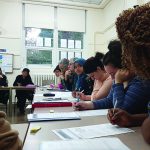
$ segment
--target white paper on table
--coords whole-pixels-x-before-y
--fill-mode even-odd
[[[68,133],[70,130],[71,134],[72,134],[79,138],[84,139],[89,138],[93,138],[107,136],[121,134],[130,132],[134,132],[134,131],[128,128],[122,128],[118,126],[114,125],[109,124],[111,123],[105,123],[107,124],[93,125],[87,126],[77,127],[71,128],[67,128],[68,130],[67,129]],[[65,129],[66,130],[62,129],[58,129],[61,130],[61,132],[64,132],[64,134],[68,134],[65,131],[67,130]],[[56,131],[59,135],[60,130],[59,133],[58,130]]]
[[[51,45],[51,38],[45,38],[45,46],[47,47],[51,47],[52,43]]]
[[[75,40],[75,48],[77,49],[81,49],[81,40]]]
[[[68,40],[68,48],[73,48],[74,50],[74,40]]]
[[[61,39],[61,46],[59,47],[63,48],[67,48],[67,39]]]
[[[104,138],[88,139],[77,140],[57,141],[52,141],[42,142],[40,145],[40,150],[88,150],[86,149],[91,150],[130,150],[126,145],[121,142],[118,138],[114,137],[115,138]]]
[[[29,114],[27,115],[28,121],[33,121],[48,120],[65,120],[76,119],[80,119],[80,117],[74,112],[61,112],[57,113],[39,113]]]
[[[80,111],[76,111],[77,114],[81,117],[94,116],[100,116],[107,115],[108,111],[108,109],[102,109],[100,110],[92,110]]]

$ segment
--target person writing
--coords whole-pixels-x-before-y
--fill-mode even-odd
[[[123,62],[128,68],[132,68],[135,70],[136,74],[145,79],[145,82],[143,86],[147,87],[147,92],[150,93],[149,88],[150,90],[150,20],[150,3],[145,4],[145,5],[137,7],[134,9],[130,9],[125,11],[117,18],[116,25],[118,36],[123,46]],[[113,124],[114,124],[125,127],[126,126],[138,126],[142,125],[142,133],[144,138],[146,142],[150,144],[150,103],[149,101],[148,108],[148,112],[141,114],[135,114],[133,115],[121,109],[110,109],[107,116],[108,116],[109,121]],[[144,100],[145,97],[143,95],[142,99]],[[145,83],[149,82],[149,85]],[[112,112],[114,111],[115,113]]]

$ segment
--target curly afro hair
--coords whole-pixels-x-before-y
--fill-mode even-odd
[[[135,70],[136,74],[146,79],[150,79],[150,3],[147,3],[147,4],[137,7],[134,9],[130,9],[123,11],[117,19],[116,24],[116,25],[118,36],[122,44],[123,48],[123,63],[127,68]]]

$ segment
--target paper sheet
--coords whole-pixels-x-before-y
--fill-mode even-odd
[[[102,109],[100,110],[94,110],[80,111],[76,111],[77,114],[81,117],[94,116],[98,116],[107,115],[108,111],[108,109]]]
[[[80,118],[76,113],[72,112],[63,112],[59,113],[40,113],[28,114],[27,119],[28,117],[28,121],[34,121],[49,120],[65,120],[76,119],[80,119]]]
[[[122,143],[118,138],[98,138],[96,139],[77,140],[63,141],[54,141],[42,142],[40,146],[40,150],[130,150],[127,146]]]
[[[54,130],[53,132],[56,134],[57,131],[57,135],[64,140],[66,138],[62,136],[64,135],[62,133],[60,136],[60,133],[65,132],[63,133],[67,135],[68,135],[69,132],[70,139],[74,139],[74,135],[76,137],[75,139],[79,138],[80,139],[84,139],[100,137],[114,135],[126,133],[130,132],[134,132],[134,131],[128,128],[122,128],[118,126],[114,125],[109,124],[111,123],[105,123],[107,124],[94,125],[88,126],[76,127],[72,128],[62,129]],[[61,132],[59,131],[61,130]]]

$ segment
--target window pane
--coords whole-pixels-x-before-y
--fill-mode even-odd
[[[64,48],[79,49],[83,49],[83,37],[84,33],[80,32],[71,32],[63,31],[59,31],[58,34],[58,47],[60,48]]]
[[[51,29],[47,29],[31,28],[25,28],[25,38],[26,36],[25,46],[38,47],[53,47],[53,30]]]
[[[27,64],[52,64],[52,51],[48,50],[39,50],[31,49],[27,49]]]

